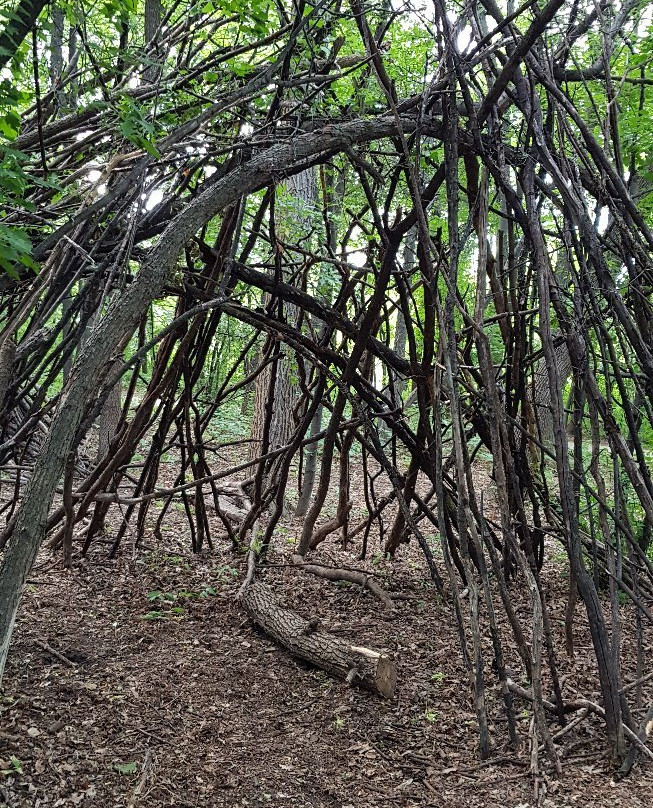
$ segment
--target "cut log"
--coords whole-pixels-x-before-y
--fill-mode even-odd
[[[248,614],[264,631],[296,656],[351,684],[356,684],[386,698],[393,698],[396,683],[396,663],[388,654],[353,645],[324,631],[320,630],[315,621],[306,620],[296,613],[279,605],[271,589],[264,584],[254,583],[247,587],[240,596],[243,605]]]
[[[221,484],[213,485],[213,496],[205,494],[205,503],[208,508],[214,507],[216,503],[215,499],[217,496],[217,505],[221,514],[233,523],[242,523],[251,509],[252,504],[245,487],[249,482],[249,480],[239,482],[234,482],[226,481]]]
[[[249,508],[241,508],[226,496],[218,496],[218,505],[220,512],[232,522],[235,523],[242,523],[247,515]],[[215,501],[207,496],[206,495],[205,500],[206,505],[210,508],[215,506]]]

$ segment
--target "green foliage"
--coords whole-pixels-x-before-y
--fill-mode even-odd
[[[249,437],[250,433],[250,424],[243,417],[240,411],[240,400],[233,399],[224,403],[220,408],[218,413],[212,422],[207,432],[207,436],[212,440],[218,440],[222,442],[242,438]]]
[[[239,16],[242,32],[258,36],[264,36],[269,30],[269,4],[264,0],[202,0],[191,9],[191,14],[203,14],[208,15],[219,14]]]
[[[141,619],[149,621],[164,620],[166,619],[166,615],[162,612],[157,610],[152,610],[143,615]]]
[[[101,4],[99,10],[102,15],[109,21],[113,21],[122,17],[126,17],[131,13],[136,13],[138,6],[137,0],[105,0]]]
[[[217,567],[214,571],[218,578],[224,581],[228,581],[238,577],[239,573],[238,569],[232,566],[227,564]],[[211,594],[215,594],[214,590]]]
[[[123,95],[118,102],[119,122],[119,129],[125,138],[138,147],[144,149],[147,153],[156,158],[161,157],[154,144],[155,134],[154,125],[147,118],[143,107],[127,95]]]
[[[23,167],[27,157],[19,151],[11,148],[7,145],[0,144],[0,217],[6,215],[8,210],[29,209],[33,207],[25,198],[26,191],[30,186],[31,178]],[[19,274],[18,267],[22,266],[36,271],[38,266],[32,257],[32,245],[29,235],[24,228],[8,225],[0,222],[0,267],[12,277],[17,278]]]
[[[31,101],[31,93],[26,90],[21,89],[14,83],[7,78],[0,80],[0,135],[10,141],[14,139],[18,135],[20,127],[20,109]]]
[[[178,603],[195,599],[206,599],[214,596],[218,593],[214,587],[206,583],[198,591],[182,590],[175,592],[166,592],[159,590],[150,591],[147,595],[147,600],[153,604],[158,604],[160,608],[149,611],[143,615],[141,619],[148,621],[163,621],[178,618],[184,614],[187,609]]]
[[[176,597],[173,593],[166,593],[156,590],[148,593],[147,597],[148,601],[152,602],[157,601],[174,601]]]
[[[13,278],[17,279],[19,275],[16,267],[17,263],[35,270],[37,266],[31,257],[32,246],[29,237],[23,229],[10,227],[0,223],[0,267],[4,270]]]

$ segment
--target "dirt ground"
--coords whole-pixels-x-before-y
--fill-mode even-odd
[[[359,545],[342,551],[333,536],[314,557],[319,561],[369,569],[388,591],[401,595],[393,612],[385,611],[367,590],[314,578],[288,564],[299,525],[289,520],[279,528],[269,567],[259,574],[289,606],[354,643],[391,651],[399,661],[396,698],[387,702],[298,662],[254,627],[234,598],[244,574],[244,558],[221,546],[201,557],[190,556],[183,514],[173,510],[166,522],[163,548],[150,535],[138,551],[125,546],[119,559],[106,560],[106,545],[96,544],[90,556],[66,572],[57,560],[43,554],[27,586],[0,698],[0,805],[117,808],[287,806],[301,808],[418,808],[526,808],[537,804],[527,739],[531,715],[525,702],[516,704],[523,744],[516,752],[507,745],[506,722],[491,671],[486,672],[494,754],[489,761],[479,761],[477,725],[452,612],[437,596],[417,547],[403,548],[394,564],[384,561],[375,546],[365,564],[358,560]],[[638,764],[628,779],[614,784],[599,721],[589,717],[559,740],[564,775],[557,779],[542,753],[539,805],[560,807],[583,806],[647,808],[653,804],[653,765]],[[598,699],[586,623],[578,610],[575,661],[558,654],[565,695]],[[565,571],[551,560],[545,577],[554,628],[561,650],[566,589]],[[633,678],[634,649],[625,637],[624,682]],[[527,603],[518,612],[528,627]],[[633,615],[624,609],[624,625]],[[519,603],[519,583],[513,592]]]

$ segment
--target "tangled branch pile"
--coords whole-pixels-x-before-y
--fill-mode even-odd
[[[492,660],[505,700],[509,737],[516,739],[512,684],[503,665],[503,642],[515,643],[530,681],[537,733],[555,760],[546,707],[565,720],[554,642],[540,574],[548,541],[557,542],[568,558],[571,579],[567,642],[573,647],[573,604],[578,596],[589,618],[607,736],[615,757],[631,767],[626,748],[645,749],[620,676],[620,635],[634,632],[644,675],[643,623],[651,621],[653,493],[649,459],[653,425],[652,252],[649,32],[639,2],[495,4],[494,0],[431,6],[333,2],[170,2],[147,1],[144,8],[93,18],[63,5],[34,23],[43,4],[23,1],[5,29],[2,64],[14,71],[1,90],[2,277],[0,281],[0,462],[3,472],[4,553],[0,575],[0,672],[4,664],[22,587],[45,536],[67,565],[96,542],[113,506],[124,511],[110,550],[115,555],[130,525],[142,537],[154,501],[161,501],[155,533],[176,496],[186,509],[193,551],[213,544],[208,509],[214,507],[235,549],[252,545],[262,557],[271,544],[299,463],[302,559],[336,529],[362,536],[362,556],[374,524],[390,557],[414,535],[437,587],[452,603],[479,723],[482,755],[490,750],[484,680]],[[217,470],[211,426],[237,398],[247,419],[253,391],[251,456],[235,468]],[[350,527],[349,453],[356,443],[362,453],[369,520]],[[479,450],[492,456],[492,514],[476,489],[471,467]],[[178,475],[172,487],[159,484],[161,458],[171,449],[179,453]],[[513,579],[529,593],[531,613],[525,625],[510,604]],[[334,472],[340,483],[337,515],[326,521],[324,506]],[[619,622],[624,598],[636,606],[636,625]],[[393,492],[381,499],[374,490],[379,475],[387,475]],[[495,613],[505,611],[513,636],[501,637]],[[543,678],[552,685],[555,703],[543,696]]]

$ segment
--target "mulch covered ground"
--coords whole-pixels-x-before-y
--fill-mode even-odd
[[[299,525],[289,520],[280,528],[270,567],[259,574],[289,606],[354,643],[392,651],[398,659],[399,680],[395,699],[385,702],[295,660],[254,627],[234,598],[244,574],[244,558],[223,547],[203,557],[190,556],[183,514],[173,510],[166,522],[165,549],[148,536],[139,551],[125,546],[119,559],[107,561],[102,543],[68,572],[46,554],[40,559],[26,590],[0,698],[0,805],[118,808],[278,806],[324,808],[418,807],[519,808],[535,805],[527,739],[531,715],[527,703],[516,703],[523,744],[517,752],[507,746],[506,722],[490,670],[487,677],[494,754],[488,762],[478,760],[476,721],[452,612],[438,598],[416,547],[403,548],[395,564],[384,562],[376,551],[365,565],[356,559],[357,547],[342,551],[332,536],[314,556],[318,561],[369,569],[389,591],[403,595],[389,614],[371,594],[355,586],[330,583],[297,570],[288,563]],[[616,806],[648,808],[653,804],[653,765],[638,765],[627,780],[614,784],[600,722],[591,716],[559,741],[565,775],[557,780],[543,754],[539,804],[546,806]],[[565,695],[599,699],[584,616],[578,609],[575,660],[559,655]],[[564,570],[551,561],[546,576],[553,624],[561,650],[566,588]],[[635,648],[625,640],[624,681],[633,679]],[[528,610],[518,583],[512,585],[519,612],[528,628]],[[624,608],[625,623],[633,613]]]

